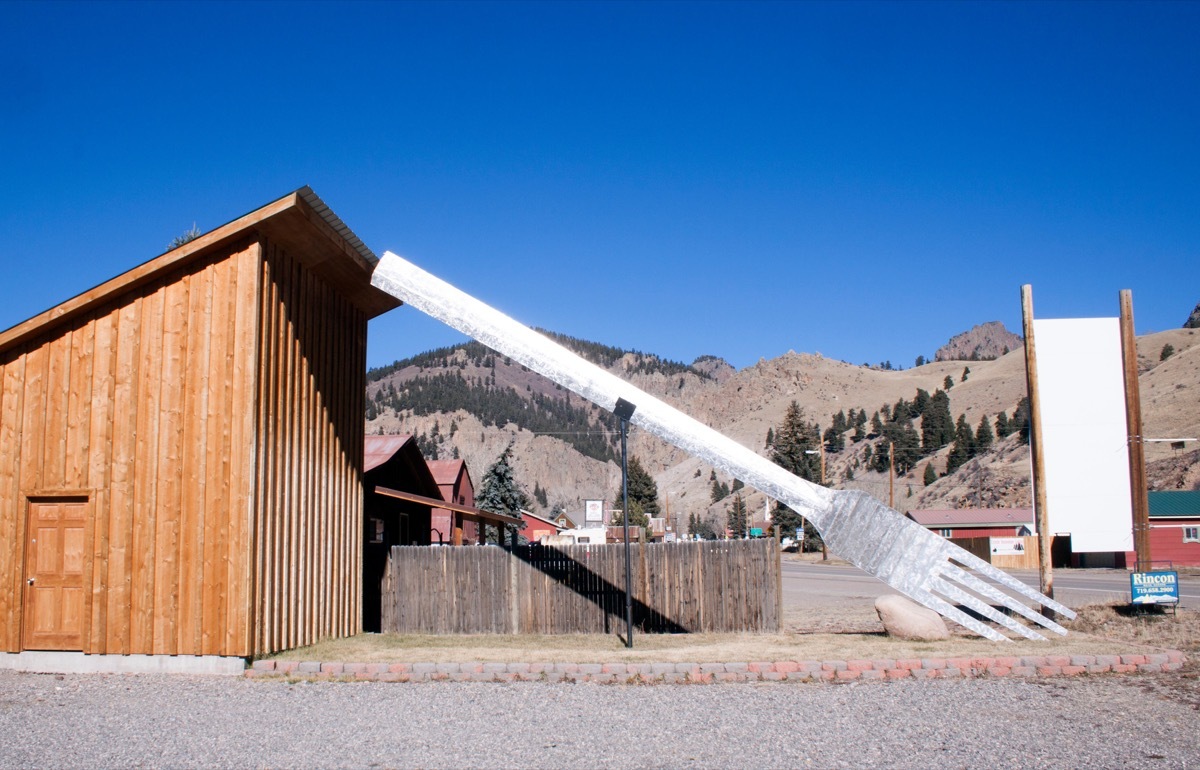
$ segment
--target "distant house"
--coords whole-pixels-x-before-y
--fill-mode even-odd
[[[560,529],[557,522],[521,509],[521,517],[525,525],[521,533],[530,543],[538,542],[558,534]]]
[[[1154,568],[1172,566],[1200,566],[1200,491],[1152,491],[1148,493],[1149,507],[1151,556]]]
[[[1034,528],[1033,508],[1004,508],[1000,509],[931,509],[910,511],[906,516],[921,525],[949,539],[960,539],[982,537],[1006,537],[1030,535]]]
[[[439,487],[441,498],[446,501],[457,505],[474,507],[474,495],[473,484],[465,462],[459,458],[454,460],[429,460],[428,466]],[[483,530],[475,520],[465,519],[461,513],[457,514],[447,508],[435,508],[432,512],[430,536],[431,543],[458,544],[482,542]]]

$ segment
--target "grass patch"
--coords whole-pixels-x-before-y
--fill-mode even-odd
[[[368,634],[324,642],[271,656],[278,659],[368,662],[559,662],[582,663],[617,662],[740,662],[793,660],[880,659],[1046,655],[1092,655],[1131,652],[1130,640],[1078,633],[1044,642],[1021,640],[1003,644],[963,634],[942,642],[904,642],[879,633],[789,633],[771,634],[634,634],[634,649],[626,649],[622,635],[467,635],[455,636]],[[1161,648],[1163,643],[1137,642]]]

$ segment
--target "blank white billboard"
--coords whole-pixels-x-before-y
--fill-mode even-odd
[[[1034,320],[1034,325],[1048,516],[1051,535],[1071,533],[1073,552],[1133,551],[1131,499],[1123,371],[1119,318]]]

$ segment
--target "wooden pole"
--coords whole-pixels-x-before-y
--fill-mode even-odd
[[[1038,386],[1032,293],[1032,288],[1029,284],[1021,286],[1021,293],[1027,388],[1030,417],[1030,430],[1029,443],[1031,455],[1033,488],[1039,555],[1039,589],[1045,596],[1053,598],[1053,573],[1051,557],[1052,536],[1049,530],[1044,461],[1040,404]],[[1050,619],[1057,614],[1043,606],[1042,614]]]
[[[1124,380],[1134,542],[1138,571],[1152,570],[1147,486],[1138,372],[1137,353],[1131,290],[1121,290],[1119,295],[1120,301],[1120,327]]]
[[[826,464],[825,445],[823,439],[820,445],[820,482],[823,487],[825,484]],[[822,538],[822,561],[827,561],[829,554],[827,545]]]
[[[894,451],[894,442],[889,441],[889,507],[894,509],[895,505],[894,500],[894,484],[895,474]]]

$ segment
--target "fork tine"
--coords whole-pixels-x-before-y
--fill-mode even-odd
[[[954,580],[969,589],[1009,608],[1031,621],[1035,622],[1060,635],[1067,635],[1067,630],[1057,623],[1041,614],[1033,610],[1013,597],[1002,592],[971,574],[952,564],[948,564],[942,571],[943,577]]]
[[[992,606],[945,580],[934,580],[931,589],[957,602],[970,608],[976,612],[1020,635],[1032,640],[1045,640],[1044,636],[997,611]]]
[[[996,568],[974,555],[959,548],[957,553],[952,554],[950,558],[968,568],[983,575],[1028,598],[1037,602],[1043,606],[1063,615],[1069,619],[1076,618],[1076,613],[1064,605],[1044,595],[1005,572]]]
[[[1011,642],[1009,638],[968,615],[932,592],[926,591],[921,596],[914,595],[910,597],[956,623],[992,641]]]

